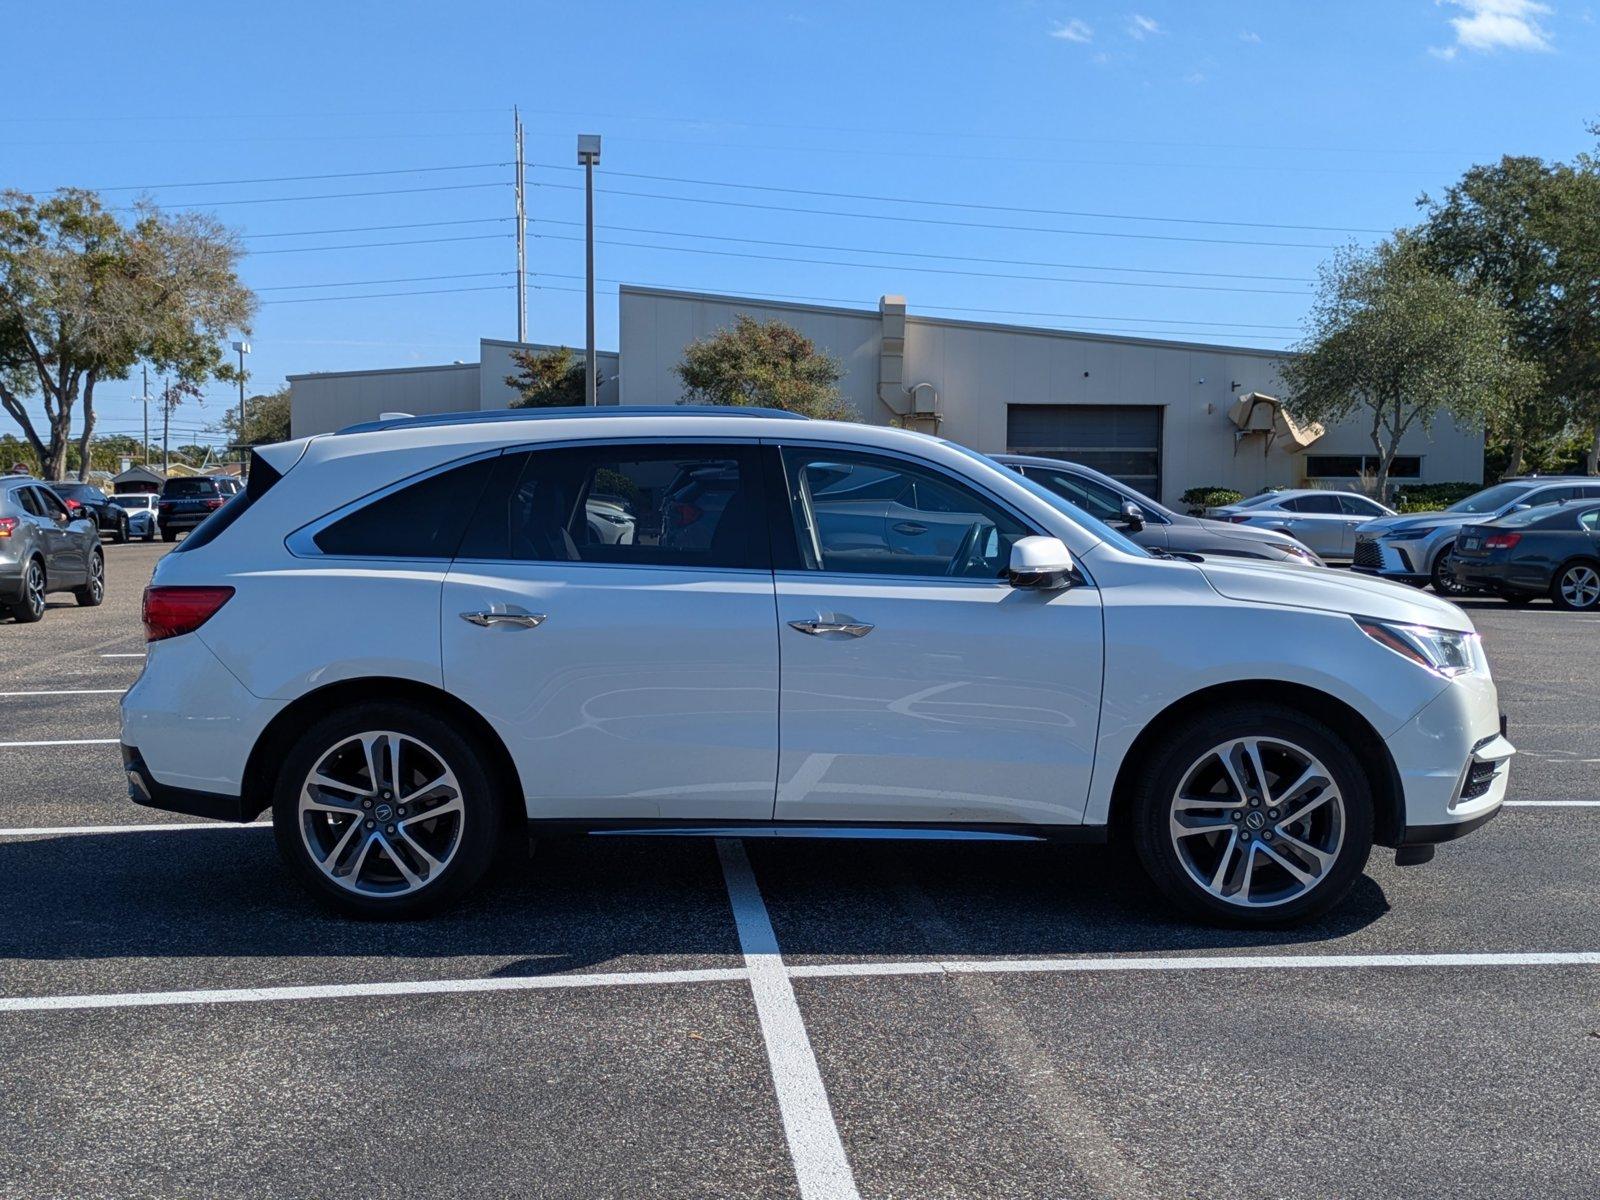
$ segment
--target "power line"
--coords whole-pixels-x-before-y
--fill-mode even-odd
[[[413,174],[500,167],[510,165],[503,162],[483,163],[344,172],[248,178],[131,185],[105,186],[77,190],[104,192],[156,190],[167,188],[224,186],[252,184]],[[63,187],[46,190],[59,192],[68,189]]]
[[[510,216],[499,217],[450,220],[335,228],[329,229],[289,231],[240,235],[243,240],[300,236],[314,236],[346,233],[454,226],[477,224],[510,222],[516,219]]]
[[[294,304],[397,297],[505,290],[511,289],[514,284],[502,284],[475,287],[363,294],[359,295],[323,297],[310,297],[263,301],[262,305]]]
[[[989,256],[954,255],[929,252],[898,251],[879,248],[843,246],[665,230],[606,224],[599,228],[613,231],[796,248],[855,253],[880,254],[896,257],[912,257],[1064,269],[1082,269],[1114,272],[1282,282],[1314,283],[1309,277],[1192,271],[1169,268],[1142,268],[997,258]],[[582,227],[582,222],[541,219],[536,224]]]
[[[1081,210],[1064,210],[1044,208],[835,191],[648,174],[607,169],[596,173],[608,176],[693,185],[832,198],[1038,215],[1233,227],[1329,232],[1387,234],[1393,231],[1388,229],[1307,224],[1294,224],[1147,215]],[[577,171],[581,168],[545,163],[543,170]]]
[[[1162,234],[998,224],[896,214],[886,214],[807,208],[704,197],[691,197],[608,188],[602,194],[609,195],[790,213],[951,227],[1064,235],[1241,246],[1312,249],[1326,251],[1338,249],[1336,244],[1283,242],[1246,239],[1209,238]],[[579,185],[543,183],[536,186],[566,190],[581,190]]]
[[[197,201],[173,203],[148,206],[159,210],[318,200],[456,191],[510,186],[506,180],[489,182],[354,192],[316,194],[310,195]],[[134,206],[121,206],[124,211]]]
[[[514,275],[516,271],[498,271],[474,273],[391,278],[355,281],[345,281],[326,283],[313,283],[294,285],[277,285],[253,289],[257,291],[290,290],[358,286],[371,286],[401,283],[495,277]]]
[[[602,238],[599,244],[631,248],[639,248],[672,252],[812,265],[821,265],[881,271],[902,271],[981,278],[1088,285],[1249,294],[1309,296],[1307,291],[1295,289],[1245,288],[1216,285],[1165,283],[1128,280],[1112,280],[980,271],[898,264],[867,263],[717,250],[699,247],[664,246]],[[535,234],[542,239],[581,242],[582,238],[574,236]]]
[[[248,252],[252,257],[269,255],[349,249],[439,244],[502,239],[509,237],[510,233],[498,233],[494,234],[468,235],[457,237],[374,242],[305,247],[296,247],[267,250],[252,250]]]

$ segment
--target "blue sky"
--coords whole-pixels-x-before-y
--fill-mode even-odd
[[[290,373],[476,359],[478,337],[515,335],[510,107],[522,106],[530,161],[530,337],[578,345],[583,337],[580,175],[573,168],[575,134],[599,131],[606,141],[597,199],[600,345],[616,343],[615,280],[872,306],[883,291],[905,293],[914,312],[1276,347],[1294,339],[1317,265],[1334,245],[1412,220],[1417,196],[1442,189],[1467,165],[1514,152],[1566,158],[1595,144],[1584,123],[1600,118],[1600,29],[1589,6],[1556,0],[1397,0],[1080,3],[793,3],[781,4],[284,3],[232,10],[197,4],[13,4],[5,20],[10,40],[61,66],[29,75],[0,116],[0,187],[101,187],[118,204],[144,191],[158,203],[210,209],[245,236],[244,276],[264,302],[252,333],[254,386],[268,389]],[[101,387],[102,430],[135,431],[134,383]],[[229,391],[220,384],[174,419],[185,432],[214,423]]]

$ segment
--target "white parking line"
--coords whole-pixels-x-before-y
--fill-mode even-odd
[[[767,910],[741,842],[719,838],[717,846],[741,948],[743,952],[788,1143],[802,1200],[858,1200],[859,1193]]]
[[[0,742],[0,748],[18,748],[87,745],[118,745],[120,738],[103,738],[101,739],[79,739]]]
[[[59,696],[124,694],[128,689],[124,688],[103,688],[101,689],[73,689],[16,691],[0,692],[0,698],[27,697],[42,697]]]
[[[613,986],[715,982],[742,980],[749,974],[744,968],[715,968],[691,970],[629,972],[498,978],[465,978],[345,984],[86,995],[0,997],[0,1013],[17,1012],[224,1004],[558,989]]]
[[[1505,807],[1600,807],[1600,800],[1531,800],[1529,801],[1504,801]]]
[[[101,653],[99,657],[108,658],[144,658],[148,655],[144,652],[137,652],[135,653]]]
[[[790,978],[811,978],[978,973],[1020,973],[1191,972],[1213,970],[1258,970],[1468,968],[1556,966],[1600,966],[1600,952],[1577,952],[1382,954],[1352,955],[1278,955],[1062,958],[1058,959],[912,961],[801,965],[788,968]]]
[[[88,834],[92,835],[205,830],[270,829],[270,821],[243,823],[220,821],[199,822],[139,823],[138,824],[0,828],[0,838],[13,838]]]

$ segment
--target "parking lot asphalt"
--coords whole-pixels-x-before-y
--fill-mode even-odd
[[[56,597],[41,624],[0,628],[0,1196],[378,1195],[1023,1197],[1595,1196],[1600,1181],[1600,733],[1600,618],[1472,600],[1518,749],[1508,810],[1422,867],[1399,868],[1380,849],[1346,905],[1309,927],[1250,934],[1184,925],[1153,900],[1117,849],[939,841],[559,839],[513,854],[463,907],[428,922],[379,924],[344,921],[314,907],[279,865],[267,828],[203,827],[129,803],[116,756],[117,697],[141,669],[138,592],[165,546],[108,546],[108,602],[92,611]]]

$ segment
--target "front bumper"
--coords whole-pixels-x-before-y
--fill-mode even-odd
[[[1431,551],[1430,540],[1426,538],[1403,541],[1358,534],[1353,554],[1352,568],[1354,572],[1417,585],[1428,583],[1431,579]]]
[[[1517,752],[1507,738],[1493,683],[1485,674],[1455,678],[1436,699],[1386,740],[1400,778],[1404,802],[1403,824],[1395,841],[1398,846],[1426,845],[1456,839],[1485,824],[1498,813],[1507,793],[1510,758]]]

